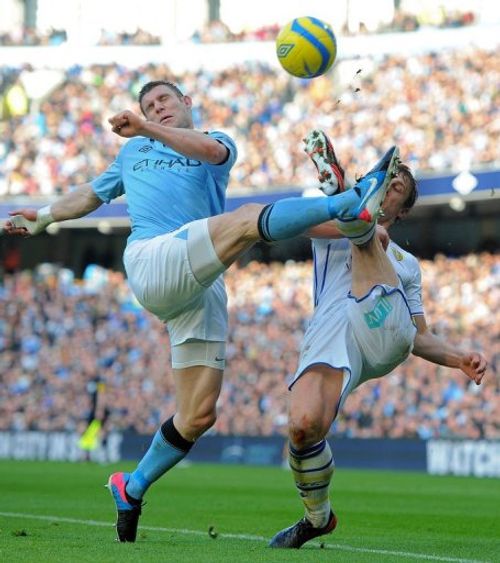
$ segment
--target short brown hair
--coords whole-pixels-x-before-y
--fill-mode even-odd
[[[177,85],[175,83],[165,80],[157,80],[155,81],[151,81],[143,85],[139,93],[138,98],[139,103],[142,111],[142,100],[145,94],[152,90],[154,88],[161,85],[167,86],[171,90],[180,98],[184,97],[184,95]]]
[[[406,200],[405,200],[403,208],[408,211],[414,206],[418,198],[418,189],[416,180],[409,166],[403,163],[399,162],[397,166],[398,174],[402,175],[404,179],[406,184],[409,186],[410,190]]]

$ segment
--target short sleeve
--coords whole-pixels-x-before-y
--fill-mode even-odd
[[[215,139],[221,143],[226,146],[229,152],[228,157],[223,163],[217,164],[207,164],[213,170],[218,169],[222,171],[229,171],[233,166],[236,161],[237,157],[237,149],[236,145],[234,141],[230,136],[225,133],[218,131],[214,131],[207,134],[211,137]]]
[[[417,260],[414,258],[412,266],[412,276],[404,289],[409,307],[412,315],[424,315],[424,310],[422,298],[422,280],[420,267]]]
[[[124,194],[124,188],[121,171],[120,154],[103,173],[93,180],[90,184],[98,197],[106,203]]]

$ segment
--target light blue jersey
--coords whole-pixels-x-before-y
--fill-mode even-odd
[[[97,196],[106,203],[126,193],[128,209],[131,221],[131,234],[127,241],[149,239],[173,231],[190,222],[224,213],[226,192],[230,171],[237,158],[237,151],[234,141],[227,135],[221,132],[210,132],[209,136],[222,142],[229,149],[229,156],[224,163],[216,165],[189,158],[180,154],[158,141],[143,137],[134,137],[122,147],[117,157],[105,172],[92,181],[91,185]]]

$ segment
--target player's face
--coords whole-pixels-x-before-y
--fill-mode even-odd
[[[410,193],[410,186],[405,181],[402,175],[398,174],[390,183],[382,207],[384,215],[380,222],[383,223],[391,223],[395,221],[397,217],[402,217],[408,212],[404,209],[404,205]]]
[[[193,128],[191,109],[193,101],[187,96],[179,97],[172,89],[165,85],[158,85],[143,96],[141,103],[142,109],[147,120],[166,126],[184,128]]]

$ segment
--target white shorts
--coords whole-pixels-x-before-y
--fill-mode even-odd
[[[186,225],[176,231],[150,239],[134,241],[124,251],[124,263],[129,283],[139,302],[148,310],[166,323],[172,347],[191,340],[214,341],[226,341],[228,327],[227,298],[222,274],[226,268],[219,260],[208,232],[208,219],[203,219]]]
[[[323,309],[320,314],[315,314],[304,336],[298,367],[290,388],[308,368],[316,364],[325,364],[335,368],[344,370],[344,379],[341,397],[338,409],[342,406],[349,393],[366,380],[387,374],[406,359],[412,350],[416,331],[406,299],[401,289],[383,285],[376,285],[366,296],[358,300],[350,295],[343,300]]]

